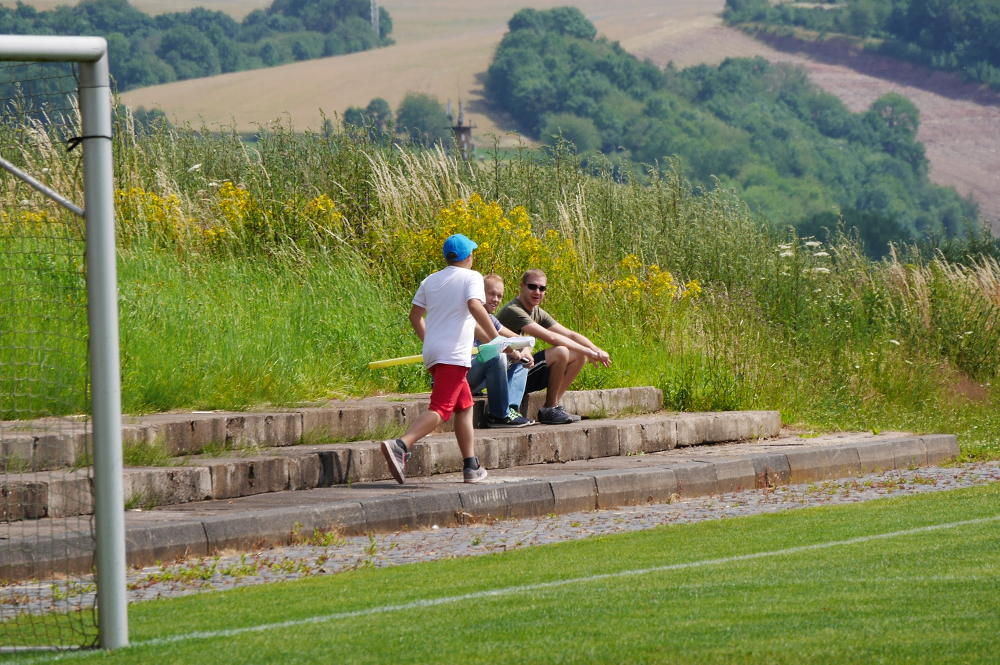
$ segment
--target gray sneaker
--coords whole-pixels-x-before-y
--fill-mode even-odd
[[[578,422],[582,420],[581,416],[574,414],[567,413],[562,405],[558,405],[553,408],[563,413],[567,416],[574,422]]]
[[[488,475],[486,469],[481,465],[476,469],[471,469],[467,468],[463,469],[463,477],[465,483],[476,483],[485,479]]]
[[[569,424],[575,422],[570,415],[561,410],[559,407],[543,407],[539,409],[538,418],[539,423],[547,425],[554,425]]]
[[[381,443],[381,450],[386,459],[390,472],[396,481],[400,484],[405,483],[405,464],[408,453],[405,452],[405,445],[398,439],[396,440],[386,440]]]

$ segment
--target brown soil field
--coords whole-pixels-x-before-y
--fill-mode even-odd
[[[186,11],[196,7],[204,7],[214,11],[224,11],[239,20],[255,9],[268,7],[272,0],[129,0],[132,5],[151,15],[156,15],[169,12]],[[61,5],[73,5],[78,4],[78,0],[26,0],[26,4],[32,5],[39,10],[49,10]],[[0,0],[0,6],[16,7],[16,0]]]
[[[640,57],[649,58],[661,66],[672,60],[679,66],[708,62],[721,62],[725,57],[760,55],[773,62],[786,62],[805,67],[816,84],[841,98],[852,111],[863,111],[877,98],[892,91],[911,99],[921,111],[921,124],[918,137],[925,145],[930,164],[930,178],[936,183],[953,186],[963,195],[973,195],[979,203],[983,216],[991,222],[994,234],[1000,235],[1000,96],[976,85],[963,84],[957,76],[861,51],[845,40],[830,40],[819,45],[790,38],[765,38],[760,40],[717,23],[699,32],[681,33],[674,39],[631,50]]]
[[[490,113],[482,97],[482,77],[511,15],[525,5],[541,8],[564,5],[566,0],[482,0],[474,4],[453,0],[388,0],[382,4],[393,14],[395,46],[378,50],[292,64],[270,69],[243,72],[152,87],[126,93],[122,99],[131,106],[159,107],[178,120],[226,124],[234,122],[241,129],[254,129],[257,123],[288,117],[296,128],[320,127],[322,108],[329,116],[352,105],[363,106],[379,95],[395,107],[408,90],[430,93],[441,99],[464,100],[477,126],[477,142],[487,144],[491,133],[503,138],[507,146],[519,140],[504,133],[515,128],[500,115]],[[718,8],[692,0],[625,0],[612,4],[595,0],[581,0],[576,3],[604,34],[626,45],[678,23],[712,21]]]
[[[479,145],[490,144],[490,133],[501,136],[505,145],[516,143],[509,120],[491,110],[482,98],[482,76],[511,14],[522,6],[549,7],[567,4],[566,0],[483,0],[475,4],[449,0],[387,0],[382,4],[393,14],[395,46],[379,50],[164,85],[125,93],[122,100],[133,106],[159,107],[178,120],[212,125],[234,123],[245,131],[277,118],[292,122],[296,128],[319,127],[322,108],[331,116],[351,105],[364,105],[373,97],[382,96],[395,106],[409,89],[465,101],[477,128],[475,135]],[[724,0],[621,0],[615,3],[581,0],[576,3],[608,38],[619,40],[626,49],[661,66],[672,60],[679,67],[705,62],[717,63],[728,57],[761,55],[774,62],[787,62],[804,66],[818,85],[838,96],[854,111],[862,110],[884,93],[895,90],[913,100],[921,111],[920,139],[926,144],[932,181],[956,187],[963,195],[974,195],[996,232],[1000,232],[1000,97],[963,84],[954,76],[856,50],[849,44],[834,40],[818,45],[789,38],[760,40],[724,26],[719,16]],[[148,12],[177,11],[200,5],[228,12],[238,18],[255,8],[268,5],[270,0],[135,0],[135,4]],[[63,3],[59,0],[36,0],[33,4],[41,8]]]

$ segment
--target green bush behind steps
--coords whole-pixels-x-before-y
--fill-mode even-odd
[[[599,151],[608,155],[623,154],[636,161],[662,164],[673,155],[680,156],[692,181],[702,186],[732,188],[754,209],[775,225],[795,224],[836,208],[878,216],[889,239],[920,238],[931,232],[954,234],[963,231],[963,217],[977,218],[977,204],[961,198],[954,189],[929,183],[923,145],[916,141],[920,113],[910,101],[894,93],[876,100],[867,112],[852,114],[839,99],[816,88],[803,69],[758,59],[729,59],[718,66],[701,65],[677,71],[671,64],[664,72],[648,61],[642,63],[615,43],[596,37],[596,28],[574,7],[545,11],[526,9],[515,14],[488,70],[487,91],[496,103],[511,114],[530,135],[553,144],[561,132],[586,158]],[[874,257],[884,254],[885,245],[870,248]]]
[[[369,0],[276,0],[266,9],[257,9],[238,22],[225,13],[202,8],[151,16],[133,7],[125,0],[84,0],[75,6],[66,4],[49,11],[39,11],[19,1],[14,9],[0,6],[0,34],[78,35],[82,34],[103,36],[108,40],[110,69],[119,90],[243,70],[275,66],[289,62],[362,51],[391,44],[392,19],[385,8],[380,8],[379,35],[373,34]]]
[[[123,405],[127,413],[190,409],[242,409],[388,391],[411,392],[428,389],[427,373],[418,365],[371,372],[370,360],[419,353],[419,342],[405,319],[414,290],[432,266],[439,266],[439,240],[460,207],[494,215],[471,220],[467,231],[479,244],[477,269],[502,271],[512,295],[520,272],[537,261],[516,249],[531,245],[550,276],[545,309],[611,352],[612,368],[585,367],[574,389],[653,385],[662,389],[667,408],[690,410],[780,409],[784,421],[824,430],[901,430],[956,433],[967,456],[1000,457],[1000,411],[993,402],[1000,365],[1000,266],[978,251],[990,246],[953,242],[947,258],[910,245],[877,263],[865,257],[856,242],[833,231],[825,240],[802,239],[764,223],[733,191],[698,189],[675,162],[642,174],[634,168],[585,168],[567,147],[497,152],[471,164],[437,149],[395,144],[351,126],[298,133],[285,126],[272,127],[249,146],[237,131],[129,121],[127,109],[117,109],[114,130]],[[66,319],[65,284],[36,284],[38,268],[52,274],[51,233],[80,234],[77,218],[0,172],[0,266],[18,266],[0,275],[0,418],[83,411],[79,391],[13,403],[43,384],[18,348],[24,344],[8,323],[32,301],[40,318]],[[0,144],[21,147],[7,158],[48,178],[76,201],[83,196],[70,185],[76,155],[50,149],[53,137],[0,123]],[[86,340],[81,318],[66,321],[43,351],[76,377],[86,354],[67,340]],[[80,286],[84,275],[78,269],[56,273]],[[23,251],[35,237],[49,252]],[[678,289],[664,288],[667,270]]]

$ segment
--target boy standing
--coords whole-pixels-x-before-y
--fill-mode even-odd
[[[443,246],[443,254],[449,266],[423,279],[413,299],[409,320],[423,344],[423,361],[434,379],[429,410],[419,416],[399,439],[382,441],[381,448],[393,476],[400,485],[405,481],[405,460],[412,445],[455,415],[455,433],[464,461],[463,476],[466,483],[479,482],[487,476],[486,470],[480,466],[474,452],[473,420],[472,413],[473,400],[466,376],[471,365],[474,333],[477,324],[484,330],[492,329],[493,325],[484,306],[486,300],[483,278],[479,273],[471,270],[476,243],[462,234],[449,236]]]

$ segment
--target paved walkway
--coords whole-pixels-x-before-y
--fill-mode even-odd
[[[671,503],[558,515],[535,519],[507,519],[455,527],[357,537],[341,538],[333,534],[302,534],[296,544],[248,554],[227,553],[217,558],[202,558],[130,571],[128,576],[130,601],[135,602],[300,578],[315,575],[333,574],[362,567],[380,567],[499,552],[593,536],[649,529],[660,525],[686,523],[775,512],[804,507],[857,503],[881,498],[964,488],[1000,480],[1000,462],[888,472],[864,476],[856,479],[783,486],[774,489],[752,490],[679,500]],[[20,590],[26,598],[38,598],[20,609],[25,612],[44,613],[52,607],[52,593],[82,595],[85,604],[93,592],[92,579],[86,576],[51,584],[19,585],[0,590],[0,598],[10,597]]]

